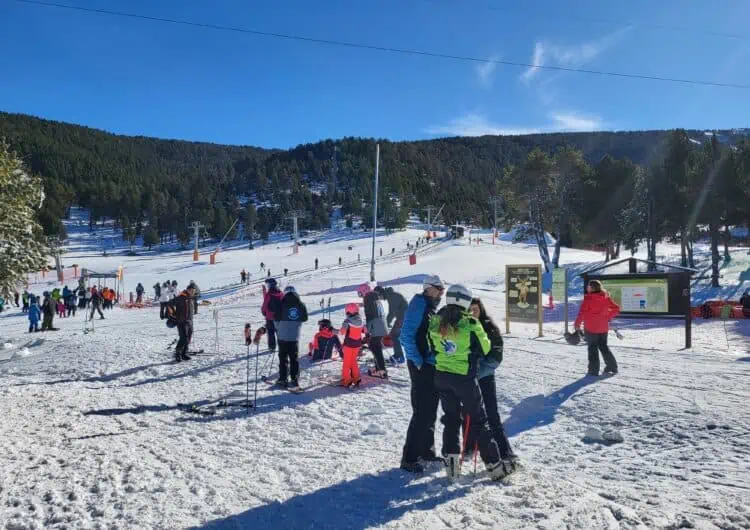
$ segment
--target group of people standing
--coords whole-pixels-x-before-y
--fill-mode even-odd
[[[486,311],[480,299],[473,297],[471,290],[458,283],[446,289],[439,276],[425,277],[422,293],[415,295],[409,303],[400,336],[400,342],[405,352],[412,386],[411,393],[412,414],[402,455],[401,468],[410,472],[423,472],[425,462],[443,461],[449,478],[454,479],[459,476],[463,457],[467,447],[473,450],[477,448],[491,478],[496,481],[515,470],[518,460],[511,448],[498,413],[495,380],[495,371],[503,358],[503,343],[500,331]],[[435,453],[435,425],[439,403],[445,411],[441,421],[444,425],[442,457]],[[446,304],[438,313],[437,308],[445,293]],[[459,443],[462,424],[464,428],[463,446]]]

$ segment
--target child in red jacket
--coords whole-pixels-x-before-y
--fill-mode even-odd
[[[342,386],[359,385],[361,381],[361,377],[357,358],[361,347],[364,333],[364,324],[359,313],[359,305],[355,303],[350,303],[345,306],[346,318],[341,327],[339,333],[344,335],[343,350],[343,361],[341,382]]]
[[[574,325],[576,330],[580,330],[582,322],[584,327],[585,339],[588,345],[588,376],[599,376],[599,351],[606,364],[603,373],[616,374],[618,370],[617,362],[608,346],[607,341],[609,329],[609,322],[621,312],[619,306],[611,299],[598,280],[591,280],[587,287],[587,292]]]
[[[309,344],[309,350],[308,354],[312,363],[333,358],[333,354],[334,348],[338,353],[339,357],[343,359],[343,356],[341,344],[329,319],[323,319],[318,322],[319,330],[315,335],[312,343]]]

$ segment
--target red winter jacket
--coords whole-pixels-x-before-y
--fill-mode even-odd
[[[283,292],[276,288],[270,290],[266,290],[264,285],[263,291],[264,295],[264,299],[261,310],[264,317],[268,320],[279,320],[281,315],[278,315],[276,310],[284,296]]]
[[[620,313],[620,308],[605,292],[596,292],[585,295],[583,303],[580,309],[574,325],[576,329],[580,328],[582,321],[584,324],[584,330],[593,333],[608,333],[609,329],[609,322]]]

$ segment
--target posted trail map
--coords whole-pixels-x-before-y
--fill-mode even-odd
[[[609,279],[601,282],[612,298],[620,307],[622,312],[661,313],[667,313],[669,309],[668,302],[668,283],[666,279]]]

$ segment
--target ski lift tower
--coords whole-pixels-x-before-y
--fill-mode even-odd
[[[305,216],[305,212],[298,210],[293,210],[287,218],[292,220],[293,224],[293,229],[294,243],[293,254],[299,254],[299,231],[298,227],[299,225],[298,221]]]

